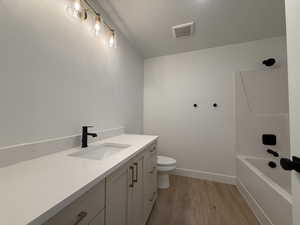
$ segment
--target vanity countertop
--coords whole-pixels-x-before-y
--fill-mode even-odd
[[[139,135],[122,135],[92,143],[95,145],[105,143],[113,143],[130,145],[131,146],[101,161],[69,156],[71,154],[80,151],[84,151],[80,148],[75,148],[63,151],[31,160],[22,162],[9,166],[0,169],[0,214],[1,216],[0,225],[39,225],[43,223],[84,193],[112,172],[132,158],[147,146],[158,138],[157,136]]]

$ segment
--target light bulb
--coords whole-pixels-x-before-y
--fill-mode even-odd
[[[73,17],[77,19],[80,19],[82,21],[87,19],[87,10],[83,8],[81,4],[81,0],[73,0],[71,5],[67,7],[67,13]]]
[[[114,39],[112,35],[109,40],[109,47],[113,47],[114,43]]]
[[[98,36],[100,34],[102,23],[101,17],[98,13],[95,18],[94,31],[96,36]]]
[[[115,33],[112,29],[109,39],[109,44],[108,42],[109,46],[110,48],[111,46],[111,48],[115,46]]]
[[[80,0],[75,0],[74,5],[74,10],[78,12],[79,10],[80,12],[81,7]]]

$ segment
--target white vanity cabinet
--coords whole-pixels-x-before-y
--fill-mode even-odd
[[[156,143],[153,143],[147,150],[144,157],[144,219],[146,222],[151,212],[157,197],[157,166],[156,168],[157,160],[157,156]]]
[[[155,143],[148,147],[127,164],[109,176],[106,181],[106,188],[107,192],[106,197],[106,225],[141,225],[145,224],[155,202],[157,186],[156,175],[156,149],[154,150]]]
[[[148,218],[155,202],[157,194],[156,157],[156,142],[153,142],[125,164],[110,174],[102,181],[57,214],[45,223],[42,225],[144,225]]]
[[[102,211],[98,214],[90,221],[89,225],[105,225],[105,210]]]
[[[116,171],[112,174],[107,177],[106,182],[106,225],[139,225],[143,224],[143,169],[143,155],[139,155],[139,156],[132,160],[127,164]]]
[[[106,178],[106,225],[128,225],[128,212],[129,200],[130,192],[132,192],[133,167],[128,165],[122,167]]]
[[[143,199],[144,195],[143,188],[143,166],[144,156],[140,155],[125,166],[121,168],[107,178],[106,183],[106,225],[142,225],[144,222]]]
[[[143,167],[144,161],[144,154],[140,155],[133,164],[134,170],[133,187],[131,193],[130,191],[130,195],[129,208],[131,213],[129,214],[130,222],[129,224],[134,225],[142,225],[144,222],[144,209],[143,211],[144,205],[144,186],[143,171],[144,165]]]
[[[105,205],[105,180],[96,185],[87,192],[61,211],[45,223],[43,225],[104,225],[104,219],[102,219],[104,215]]]

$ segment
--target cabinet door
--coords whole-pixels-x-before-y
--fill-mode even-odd
[[[131,206],[133,209],[133,221],[132,225],[140,225],[144,224],[144,195],[143,176],[143,161],[144,157],[142,156],[137,159],[133,164],[135,173],[134,174],[134,184],[133,193],[132,198],[133,196],[133,202],[132,200],[133,205]]]
[[[125,166],[112,174],[107,178],[106,187],[106,225],[132,225],[128,221],[128,211],[129,197],[128,195],[131,183],[131,179],[132,167]]]
[[[105,214],[105,210],[102,211],[98,214],[93,219],[89,224],[90,225],[105,225],[104,214]]]
[[[135,217],[134,200],[134,181],[135,173],[134,171],[135,169],[133,164],[129,166],[128,174],[129,180],[128,197],[128,206],[127,204],[128,212],[127,210],[128,220],[127,218],[128,225],[134,225],[134,220],[135,222],[134,215]]]
[[[157,195],[157,170],[156,166],[157,156],[156,146],[155,144],[151,146],[150,146],[146,153],[145,154],[145,161],[144,159],[145,164],[144,171],[144,219],[145,223],[147,221],[152,209],[156,199]]]

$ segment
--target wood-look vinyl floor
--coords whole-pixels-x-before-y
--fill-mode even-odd
[[[178,176],[170,176],[171,188],[164,190],[159,190],[157,202],[148,221],[147,225],[259,225],[259,223],[249,207],[235,186],[226,184],[219,183],[196,179]]]

